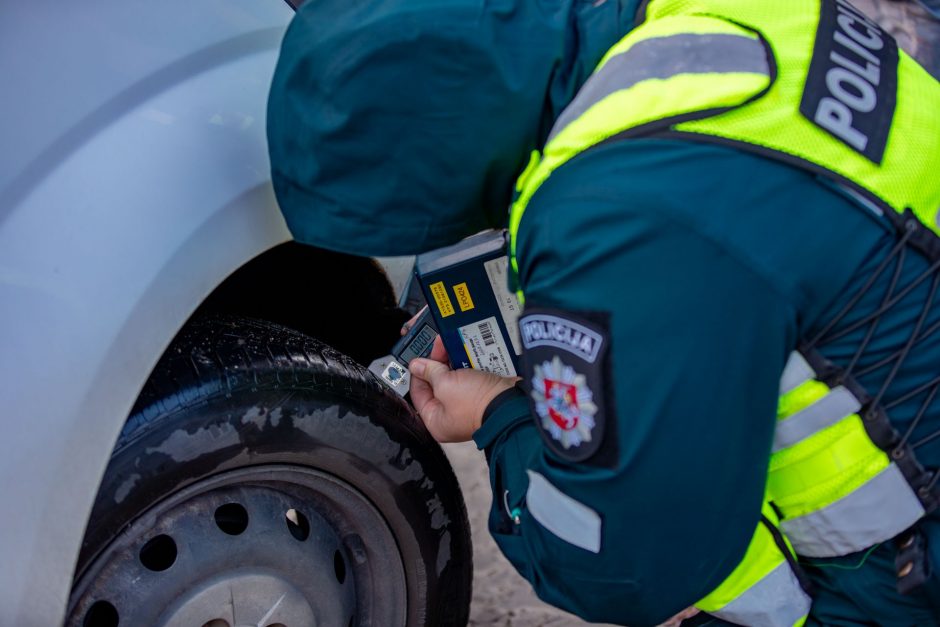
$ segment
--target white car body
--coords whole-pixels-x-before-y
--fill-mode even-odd
[[[3,417],[0,456],[3,524],[0,540],[0,625],[45,626],[61,624],[86,521],[115,440],[148,374],[179,329],[208,294],[236,269],[265,250],[290,239],[271,189],[265,134],[266,100],[280,41],[294,10],[283,0],[200,0],[58,2],[41,0],[0,6],[0,73],[4,78],[0,124],[0,382]]]

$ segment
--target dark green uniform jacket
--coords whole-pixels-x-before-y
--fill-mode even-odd
[[[316,0],[303,4],[285,35],[269,98],[267,124],[274,190],[291,232],[302,243],[355,254],[406,256],[446,245],[484,229],[503,226],[514,182],[531,150],[542,145],[552,125],[608,49],[632,28],[638,0],[372,0]]]
[[[475,439],[490,460],[494,497],[489,525],[501,548],[544,599],[593,620],[652,625],[702,598],[727,576],[740,559],[757,523],[774,426],[779,375],[797,340],[820,328],[887,256],[895,237],[880,219],[833,188],[791,167],[726,148],[659,140],[637,140],[594,148],[558,169],[532,199],[519,230],[520,258],[528,304],[581,313],[602,321],[610,339],[611,365],[593,392],[609,414],[597,457],[579,463],[563,459],[550,450],[522,392],[496,402]],[[482,228],[504,226],[511,187],[530,150],[541,146],[553,122],[607,49],[629,30],[637,0],[498,0],[377,0],[362,4],[339,0],[318,0],[306,2],[286,35],[269,102],[269,138],[275,191],[295,238],[304,243],[365,255],[410,254],[453,242]],[[901,598],[894,592],[893,547],[881,546],[870,553],[807,566],[816,581],[815,613],[824,624],[931,625],[934,621],[924,592]],[[531,469],[590,512],[581,523],[600,526],[598,553],[560,539],[579,532],[577,525],[551,530],[534,520],[524,501]],[[864,371],[904,343],[929,289],[927,280],[884,314],[855,373],[860,382],[876,389],[887,368]],[[900,430],[913,421],[924,395],[890,406],[931,377],[940,355],[940,332],[917,345],[884,400]],[[885,271],[841,328],[924,269],[924,260],[911,251]],[[865,326],[820,347],[824,355],[844,366],[867,331]],[[940,438],[917,449],[922,463],[940,466]],[[935,402],[913,432],[916,443],[940,417]],[[940,318],[932,309],[927,325]]]
[[[727,576],[742,556],[758,518],[775,422],[779,378],[787,357],[801,338],[812,337],[866,281],[897,240],[887,223],[840,191],[805,172],[728,148],[662,140],[636,140],[596,147],[560,168],[533,197],[519,229],[519,255],[527,306],[609,314],[611,369],[592,383],[594,402],[609,403],[601,451],[586,462],[569,462],[546,445],[523,392],[497,400],[475,439],[490,461],[494,499],[489,525],[502,550],[544,599],[592,620],[650,626],[704,597]],[[883,546],[870,553],[807,565],[816,583],[813,619],[825,624],[932,625],[936,611],[921,592],[904,598],[895,593],[894,546]],[[566,542],[528,514],[525,502],[529,469],[601,517],[600,553]],[[920,407],[924,394],[893,406],[892,402],[935,376],[940,353],[940,331],[916,346],[884,399],[897,426],[903,433]],[[855,371],[860,373],[904,345],[929,293],[927,280],[885,313]],[[895,293],[925,270],[926,260],[909,250],[899,264],[897,257],[846,320],[831,335],[877,308],[895,280]],[[865,326],[821,347],[823,355],[845,366],[869,327]],[[940,403],[934,402],[913,433],[915,443],[940,422]],[[916,450],[926,466],[940,465],[940,438]],[[890,364],[857,377],[868,389],[878,390]],[[940,319],[940,306],[931,310],[926,325]]]

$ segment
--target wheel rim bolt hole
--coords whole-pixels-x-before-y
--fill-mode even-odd
[[[344,558],[342,554],[338,549],[334,553],[334,572],[338,583],[343,584],[346,577],[346,567]]]
[[[114,605],[107,601],[99,600],[94,603],[88,610],[82,623],[83,627],[118,627],[119,623],[119,615]]]
[[[247,529],[249,522],[249,518],[247,510],[240,503],[225,503],[215,510],[214,516],[216,524],[220,530],[229,535],[236,536],[241,534]]]
[[[176,543],[169,535],[161,534],[147,541],[141,549],[139,553],[139,559],[142,565],[149,570],[156,572],[164,571],[168,569],[175,563],[178,552]]]
[[[310,529],[310,523],[306,516],[301,512],[293,508],[285,513],[286,522],[289,530],[292,536],[299,541],[304,541],[309,537]]]

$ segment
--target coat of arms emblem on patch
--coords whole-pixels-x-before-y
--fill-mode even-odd
[[[541,426],[546,431],[566,449],[591,441],[591,435],[596,423],[594,417],[598,409],[593,400],[593,393],[587,385],[585,376],[577,373],[573,368],[563,363],[557,355],[550,361],[545,361],[540,365],[535,365],[531,385],[535,409],[541,420]]]

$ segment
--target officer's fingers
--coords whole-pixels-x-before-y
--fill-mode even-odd
[[[419,415],[428,402],[434,398],[433,390],[429,383],[417,377],[411,376],[410,388],[411,400]]]
[[[442,340],[440,336],[437,336],[434,341],[432,349],[430,354],[429,359],[445,364],[449,364],[448,356]]]
[[[411,393],[412,401],[420,417],[431,435],[439,442],[445,442],[453,440],[449,432],[449,422],[446,417],[446,409],[443,403],[434,396],[434,390],[428,382],[414,375],[411,379]]]
[[[427,304],[420,310],[410,319],[401,327],[400,333],[403,337],[414,325],[427,308]]]
[[[680,627],[682,622],[699,614],[699,610],[693,607],[690,607],[674,616],[664,623],[661,624],[660,627]]]
[[[413,376],[427,381],[430,385],[433,388],[440,384],[445,376],[451,372],[448,366],[440,362],[429,359],[417,358],[410,363],[410,371]]]
[[[447,426],[445,418],[445,409],[443,404],[438,399],[431,397],[423,406],[419,413],[419,415],[430,433],[438,442],[448,441],[448,437],[446,431]]]

